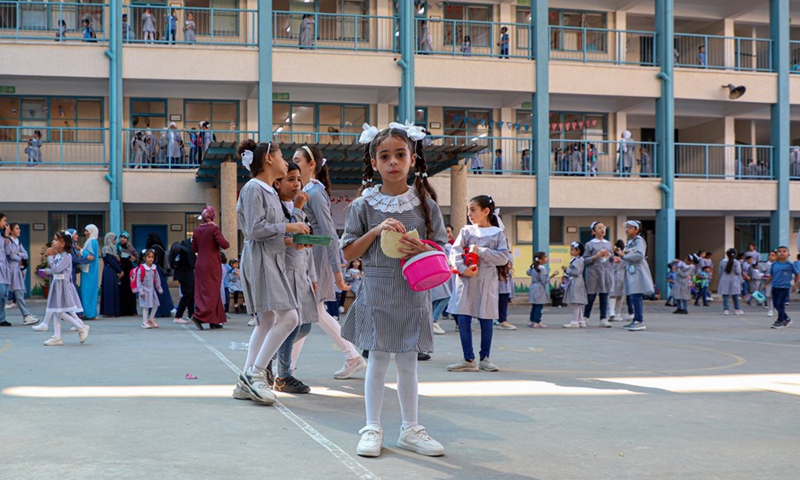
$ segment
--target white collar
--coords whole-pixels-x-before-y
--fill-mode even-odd
[[[321,183],[317,179],[311,178],[309,182],[304,186],[302,190],[305,192],[307,192],[314,188],[315,185],[321,185]]]
[[[598,243],[607,242],[609,241],[605,239],[601,239],[593,238],[587,243]]]
[[[271,193],[277,195],[277,191],[271,186],[260,180],[256,178],[250,179],[257,184],[269,193]]]
[[[19,239],[20,238],[16,238],[12,236],[10,237],[9,237],[12,243],[16,244],[14,245],[18,245],[20,244]]]
[[[495,236],[504,231],[499,227],[493,227],[495,226],[487,227],[480,227],[476,225],[470,225],[466,227],[476,236],[480,238],[485,238]]]
[[[144,270],[155,271],[157,267],[156,268],[155,262],[152,266],[148,266],[146,263],[141,265],[146,269]]]
[[[290,213],[294,211],[294,203],[291,201],[282,201],[283,204],[287,209]]]
[[[377,185],[365,190],[362,195],[370,206],[376,210],[386,213],[401,213],[412,210],[421,204],[420,200],[413,186],[409,186],[408,191],[400,195],[392,196],[384,194],[380,191],[382,185]]]

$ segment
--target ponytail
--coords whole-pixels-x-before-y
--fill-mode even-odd
[[[328,195],[330,195],[331,189],[330,173],[327,164],[327,159],[323,157],[322,153],[317,147],[305,145],[295,151],[303,156],[309,164],[313,161],[315,162],[314,174],[314,178],[324,186]]]
[[[725,269],[725,273],[730,274],[733,272],[733,268],[735,260],[737,253],[736,249],[731,248],[726,252],[727,260],[727,264]]]

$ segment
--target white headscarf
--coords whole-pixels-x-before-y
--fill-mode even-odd
[[[86,240],[98,239],[99,233],[99,231],[97,227],[93,224],[88,224],[85,228],[89,233],[90,234],[88,239]]]

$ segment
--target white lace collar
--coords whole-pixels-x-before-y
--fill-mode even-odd
[[[380,190],[382,185],[378,185],[364,190],[363,196],[369,205],[376,210],[385,213],[401,213],[412,210],[421,204],[420,200],[413,186],[409,186],[408,191],[400,195],[392,196],[383,194]]]
[[[157,267],[156,268],[155,262],[152,266],[148,266],[145,262],[145,264],[142,264],[142,265],[145,270],[151,271],[155,271]]]
[[[258,185],[269,193],[271,193],[277,195],[277,193],[275,189],[261,180],[254,178],[251,181],[255,182]]]

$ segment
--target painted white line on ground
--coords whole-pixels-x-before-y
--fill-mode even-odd
[[[285,417],[291,421],[310,437],[331,453],[331,454],[360,478],[364,480],[380,480],[379,477],[367,469],[337,445],[328,439],[322,434],[294,413],[279,401],[272,405],[281,412]],[[214,354],[238,376],[243,372],[234,364],[221,352],[196,333],[184,326],[185,330]]]
[[[671,336],[698,339],[703,339],[741,343],[759,344],[761,345],[778,346],[794,348],[800,348],[800,344],[795,344],[772,342],[767,342],[752,340],[747,340],[719,337],[711,337],[671,333],[648,330],[647,336],[654,335]]]

